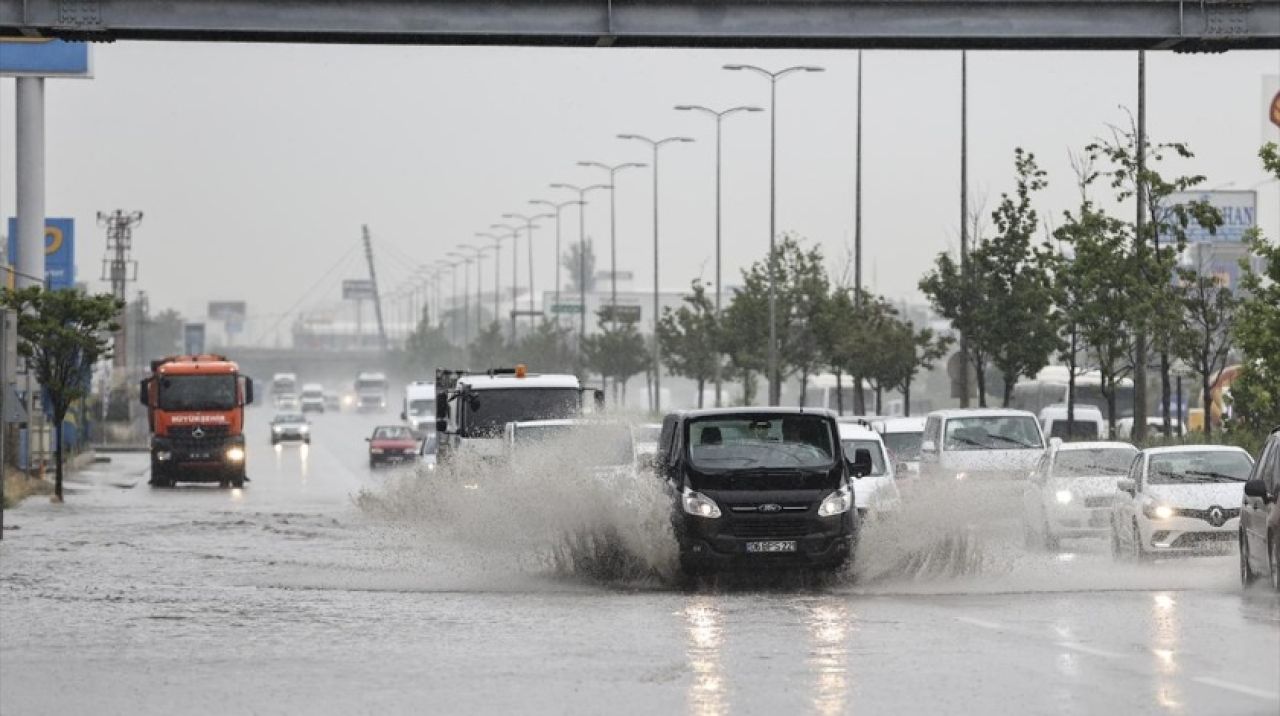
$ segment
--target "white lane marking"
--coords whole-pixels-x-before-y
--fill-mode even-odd
[[[1001,624],[970,617],[956,617],[956,620],[965,623],[987,629],[994,630],[1003,630],[1004,628]]]
[[[1269,701],[1280,701],[1280,692],[1269,691],[1211,677],[1193,677],[1193,681],[1202,684]]]
[[[1119,653],[1088,646],[1077,642],[1065,641],[1059,641],[1055,643],[1063,648],[1080,653],[1111,659],[1118,659],[1123,658],[1127,655]]]

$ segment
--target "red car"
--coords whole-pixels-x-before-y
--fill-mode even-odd
[[[375,429],[371,437],[366,439],[369,444],[369,462],[371,469],[380,465],[411,461],[416,458],[419,443],[407,426],[399,425],[380,426]]]

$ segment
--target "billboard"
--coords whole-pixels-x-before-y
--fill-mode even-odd
[[[46,218],[45,233],[45,269],[46,287],[52,290],[75,288],[75,241],[74,218]],[[7,256],[10,264],[14,265],[17,252],[17,218],[10,217],[8,221],[8,236]]]
[[[247,304],[243,301],[212,301],[208,303],[207,315],[211,320],[232,321],[244,321],[247,315]]]
[[[92,78],[92,73],[89,43],[73,42],[44,38],[7,38],[0,41],[0,77],[18,77],[22,76],[43,77],[57,76],[61,77]]]
[[[368,279],[350,279],[342,281],[342,298],[345,300],[372,300],[374,297],[374,290],[372,281]]]
[[[1257,196],[1254,190],[1229,191],[1179,192],[1170,195],[1166,203],[1170,207],[1195,201],[1206,202],[1221,213],[1223,222],[1213,234],[1193,220],[1186,228],[1187,243],[1238,243],[1243,241],[1247,232],[1257,226]],[[1160,239],[1164,242],[1173,242],[1173,237],[1162,232]],[[1165,223],[1173,223],[1171,218]]]
[[[1243,270],[1241,266],[1242,261],[1248,262],[1253,271],[1262,272],[1265,267],[1261,263],[1261,258],[1253,254],[1245,244],[1217,244],[1204,243],[1191,246],[1188,253],[1189,267],[1201,275],[1213,277],[1218,285],[1233,291],[1238,289]]]

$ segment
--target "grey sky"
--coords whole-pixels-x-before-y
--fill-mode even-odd
[[[77,218],[79,273],[97,287],[104,237],[93,221],[97,210],[142,209],[147,217],[136,234],[136,257],[153,303],[199,317],[208,299],[246,299],[254,316],[284,311],[359,239],[360,224],[420,261],[429,262],[510,211],[529,212],[529,198],[570,198],[546,188],[549,182],[593,183],[602,176],[573,164],[580,159],[648,161],[645,147],[613,138],[619,132],[687,134],[700,141],[663,151],[663,287],[678,290],[696,275],[712,277],[712,136],[710,119],[671,110],[677,102],[717,105],[767,103],[767,84],[759,77],[719,69],[726,62],[823,64],[826,74],[792,76],[780,85],[778,226],[822,243],[837,264],[852,236],[856,52],[594,50],[118,43],[94,47],[96,79],[48,81],[48,212]],[[958,221],[958,65],[957,52],[867,52],[864,76],[864,235],[866,280],[891,297],[914,298],[916,282],[936,252],[955,247]],[[970,53],[971,190],[992,206],[1009,186],[1014,146],[1036,151],[1052,183],[1039,208],[1053,218],[1074,200],[1067,154],[1126,118],[1119,106],[1134,104],[1135,53]],[[1221,55],[1149,54],[1149,126],[1153,138],[1189,140],[1212,187],[1232,181],[1242,189],[1265,179],[1254,156],[1264,133],[1263,76],[1280,73],[1280,52],[1233,52]],[[729,119],[725,131],[726,277],[762,255],[767,244],[767,114]],[[623,176],[619,189],[619,268],[636,272],[635,289],[651,286],[650,178],[646,170]],[[0,83],[0,213],[13,215],[13,80]],[[607,213],[603,195],[588,210],[588,230],[607,263]],[[1280,186],[1260,188],[1261,221],[1273,236],[1280,218]],[[537,235],[539,289],[551,288],[551,225]],[[407,273],[390,251],[382,253],[389,285]],[[336,276],[329,291],[304,303],[332,303],[338,298]],[[503,250],[504,277],[509,276],[509,250]]]

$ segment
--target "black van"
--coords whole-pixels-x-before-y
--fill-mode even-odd
[[[664,418],[655,468],[671,489],[673,500],[673,522],[679,546],[682,571],[694,575],[736,568],[769,567],[796,567],[836,570],[852,558],[859,526],[850,475],[866,474],[871,468],[871,454],[865,449],[856,451],[853,462],[845,462],[834,414],[826,410],[751,407],[678,412]]]

